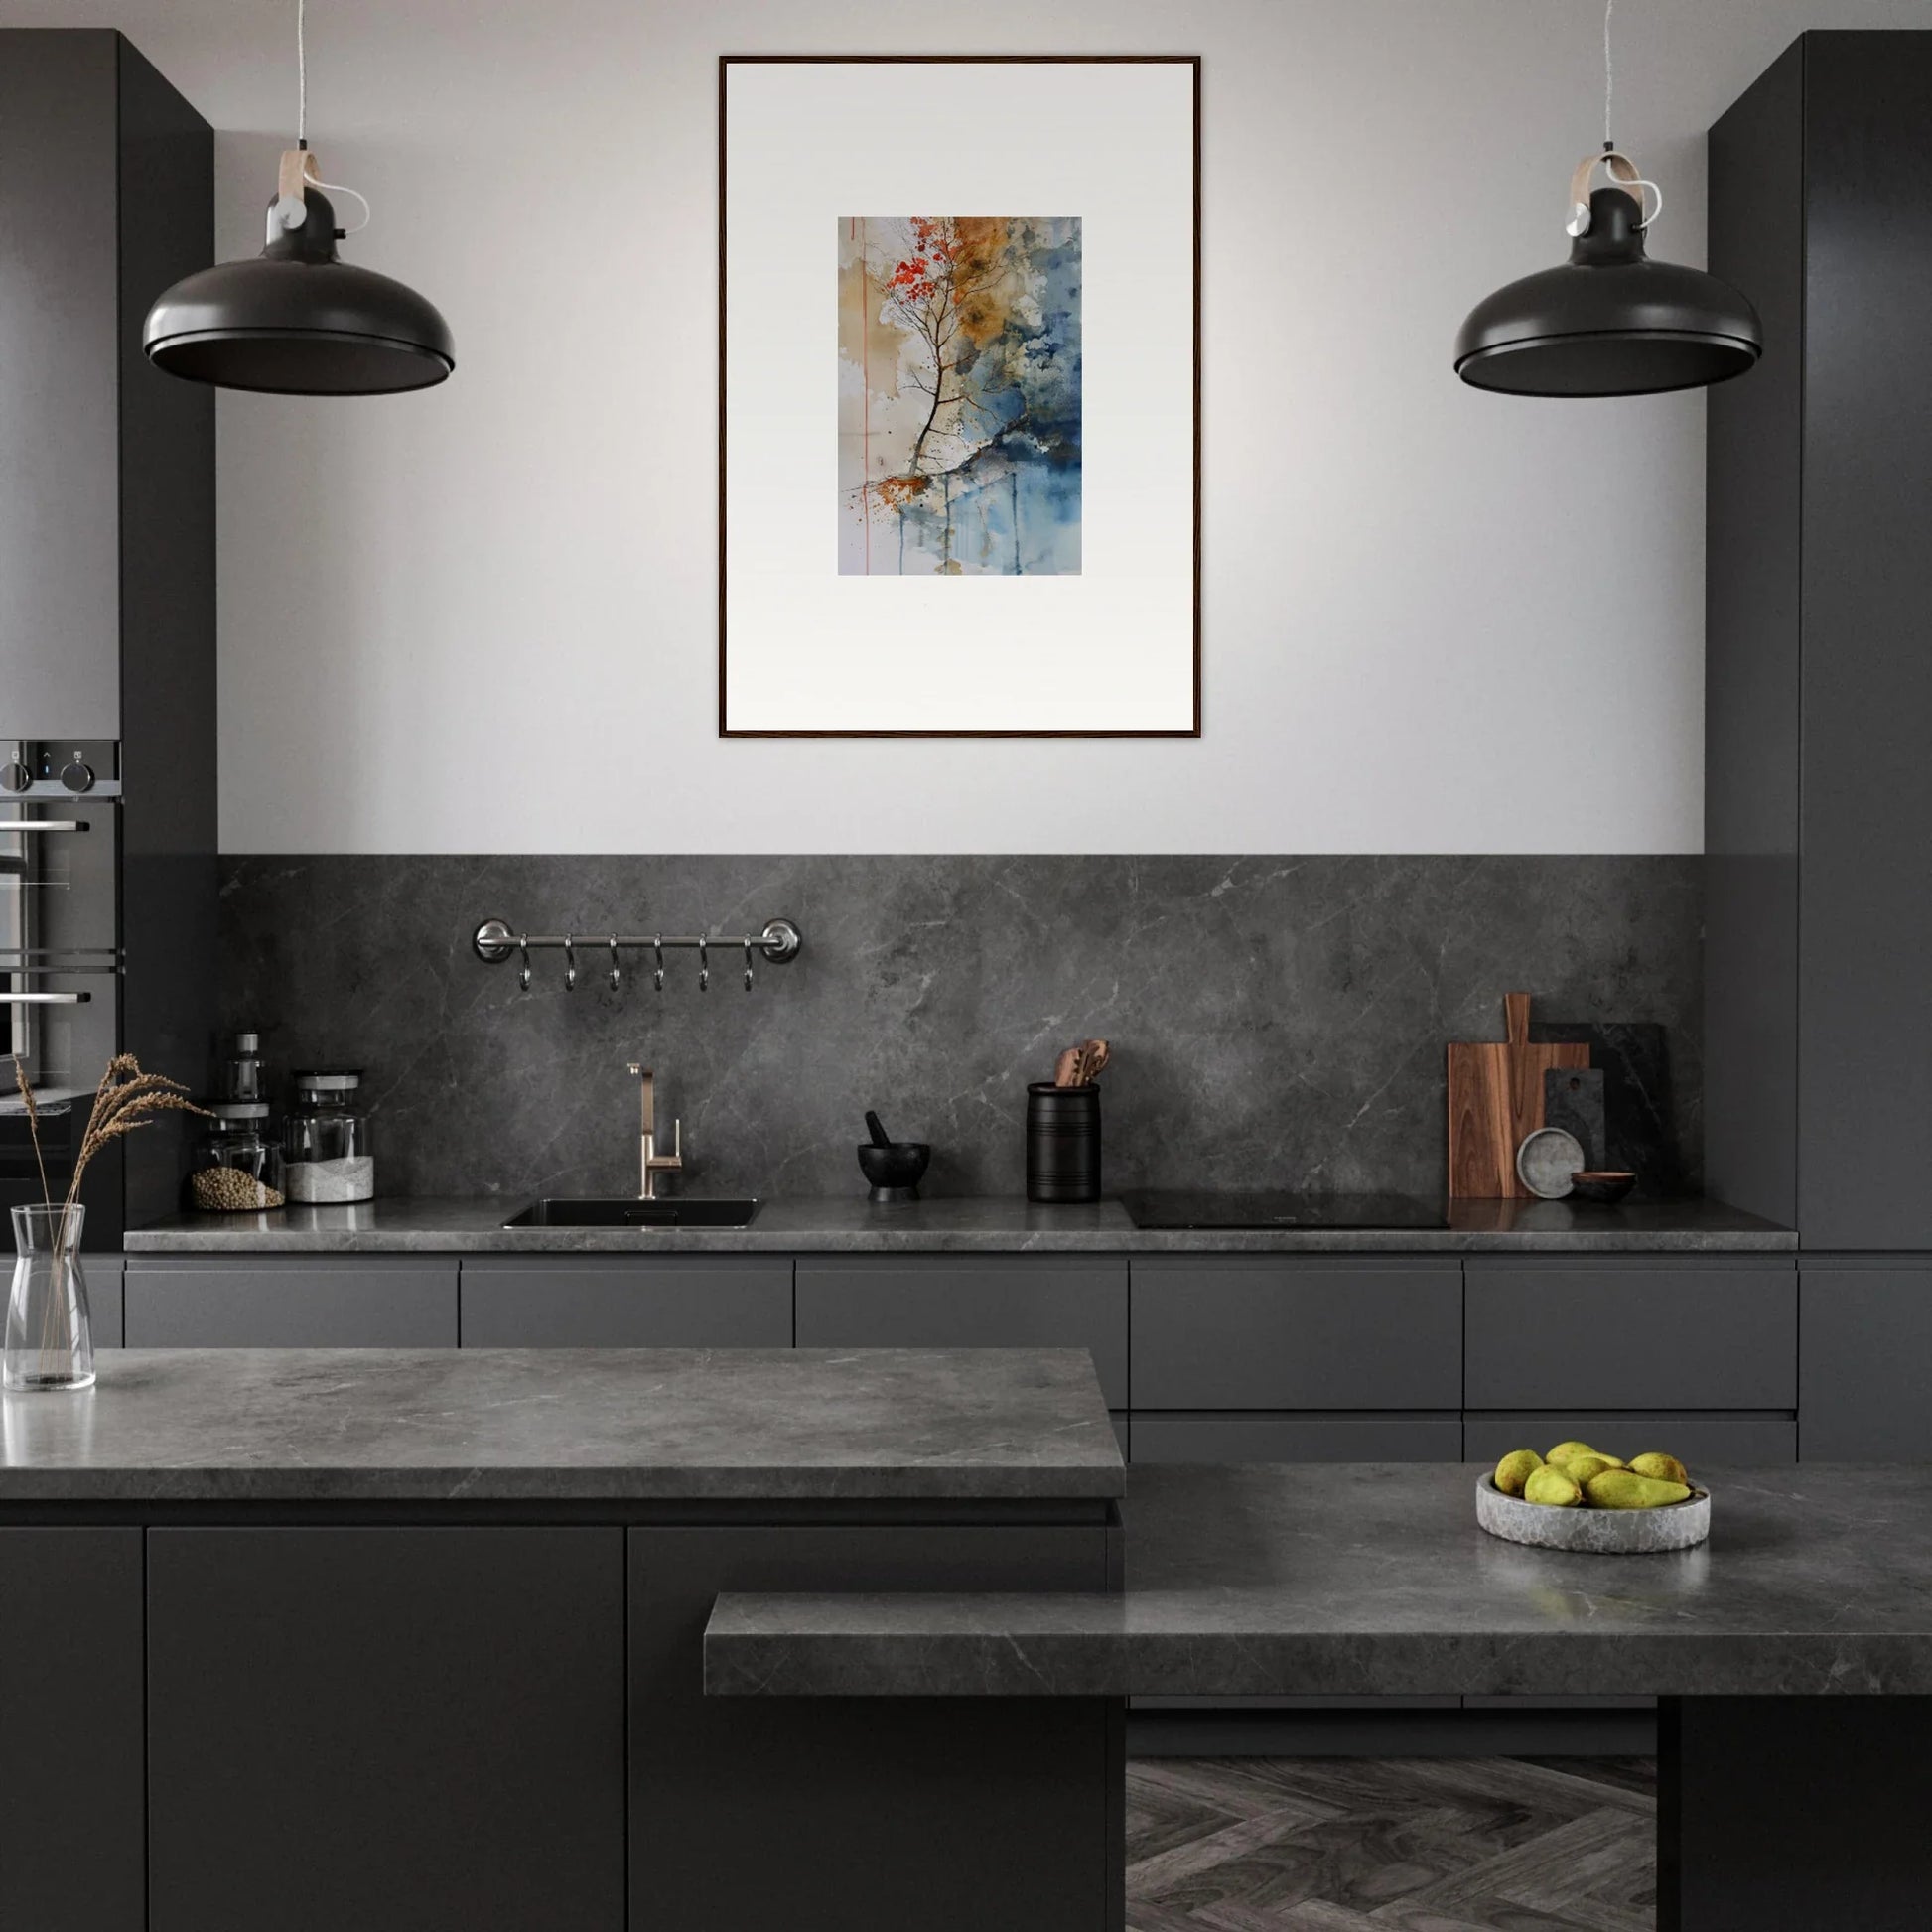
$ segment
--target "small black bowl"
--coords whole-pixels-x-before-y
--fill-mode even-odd
[[[927,1168],[931,1151],[928,1143],[893,1143],[883,1146],[868,1142],[857,1145],[859,1165],[871,1185],[871,1198],[875,1201],[904,1201],[918,1198],[917,1184]]]
[[[1572,1174],[1572,1198],[1599,1204],[1615,1204],[1632,1192],[1637,1177],[1634,1173],[1618,1171],[1582,1171]]]

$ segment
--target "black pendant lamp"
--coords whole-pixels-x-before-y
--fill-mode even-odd
[[[299,146],[282,154],[277,196],[268,208],[266,243],[257,258],[221,263],[183,279],[158,297],[146,319],[143,347],[154,365],[179,377],[233,389],[307,395],[376,394],[422,388],[444,381],[454,368],[453,340],[448,325],[432,303],[395,279],[339,260],[336,244],[344,236],[306,141],[306,62],[303,0],[298,0]],[[337,188],[361,203],[368,206],[354,190]]]
[[[1729,284],[1704,271],[1648,259],[1644,235],[1661,210],[1662,194],[1607,137],[1611,99],[1610,15],[1614,0],[1606,0],[1604,33],[1606,137],[1602,154],[1585,158],[1572,176],[1568,231],[1573,238],[1569,262],[1508,284],[1477,305],[1460,328],[1455,346],[1455,370],[1462,380],[1478,388],[1521,395],[1590,397],[1655,393],[1716,384],[1750,370],[1761,354],[1761,325],[1752,304]],[[1610,179],[1592,192],[1588,184],[1599,165]],[[1645,216],[1646,189],[1657,199]]]

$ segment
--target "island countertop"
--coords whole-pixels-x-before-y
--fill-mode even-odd
[[[1119,1201],[1048,1207],[1014,1197],[938,1197],[880,1206],[859,1195],[833,1199],[779,1198],[764,1202],[749,1226],[736,1229],[502,1226],[525,1202],[519,1197],[382,1199],[352,1206],[291,1206],[268,1213],[184,1214],[126,1233],[123,1246],[130,1255],[371,1254],[413,1253],[521,1254],[759,1253],[1418,1254],[1557,1252],[1571,1254],[1788,1253],[1797,1249],[1796,1233],[1717,1201],[1700,1199],[1601,1206],[1564,1201],[1457,1201],[1439,1227],[1345,1228],[1150,1229],[1137,1227]]]
[[[97,1387],[83,1393],[8,1396],[0,1406],[0,1504],[185,1503],[826,1501],[1109,1499],[1124,1493],[1125,1472],[1090,1359],[1080,1350],[183,1350],[102,1351]]]
[[[1477,1465],[1338,1464],[1134,1468],[1125,1505],[1126,1587],[1124,1594],[721,1595],[706,1638],[706,1690],[713,1695],[1376,1695],[1458,1694],[1748,1696],[1932,1693],[1932,1470],[1895,1464],[1696,1471],[1713,1494],[1710,1542],[1682,1553],[1613,1557],[1529,1548],[1489,1537],[1473,1518]]]

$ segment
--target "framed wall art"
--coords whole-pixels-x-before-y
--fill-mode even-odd
[[[1199,731],[1199,61],[1191,57],[725,57],[720,62],[720,732],[726,736],[1197,736]]]

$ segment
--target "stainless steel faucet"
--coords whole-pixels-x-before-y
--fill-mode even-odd
[[[681,1172],[681,1119],[673,1118],[673,1151],[669,1157],[657,1153],[654,1120],[654,1072],[640,1063],[628,1063],[628,1073],[640,1079],[640,1200],[656,1199],[656,1178],[659,1173]]]

